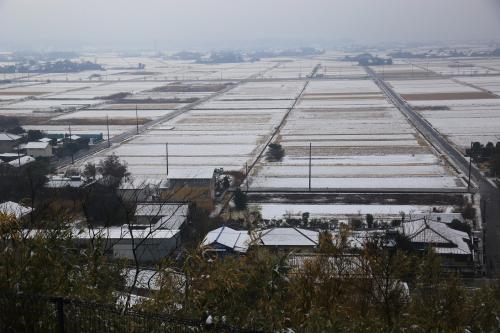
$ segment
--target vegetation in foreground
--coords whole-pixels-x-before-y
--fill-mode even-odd
[[[459,279],[441,270],[439,258],[431,252],[423,255],[405,251],[403,245],[397,250],[382,249],[376,238],[367,242],[363,250],[353,257],[348,250],[346,237],[332,240],[330,235],[323,234],[319,251],[313,258],[292,263],[293,254],[255,249],[245,256],[205,257],[200,247],[188,252],[177,262],[163,262],[157,267],[161,273],[161,288],[151,293],[147,299],[133,306],[137,309],[156,313],[160,312],[191,318],[202,318],[207,312],[217,321],[224,317],[226,322],[234,326],[272,331],[290,328],[297,332],[467,332],[497,332],[499,327],[500,289],[499,285],[490,285],[475,289],[466,288]],[[76,248],[68,221],[62,216],[57,219],[51,232],[46,232],[27,237],[18,220],[2,215],[0,223],[0,292],[18,292],[51,295],[116,305],[120,294],[131,292],[122,274],[123,262],[109,262],[102,248],[103,239],[98,239],[83,248]]]

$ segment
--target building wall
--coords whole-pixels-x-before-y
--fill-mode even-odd
[[[171,238],[161,239],[149,239],[140,245],[136,250],[137,258],[139,262],[155,262],[167,257],[176,249],[180,242],[180,233]],[[134,252],[132,246],[132,239],[121,240],[121,241],[113,246],[113,255],[114,259],[125,259],[134,260]],[[140,241],[136,240],[136,244]]]
[[[51,157],[52,155],[52,146],[50,145],[45,149],[27,149],[27,154],[32,156],[35,157]]]
[[[166,202],[194,202],[197,206],[210,211],[214,209],[214,182],[208,181],[204,183],[196,182],[191,183],[188,181],[183,183],[177,182],[172,182],[169,188],[161,190],[161,199]]]
[[[0,141],[0,153],[6,153],[13,152],[14,148],[17,146],[17,142],[15,141]]]

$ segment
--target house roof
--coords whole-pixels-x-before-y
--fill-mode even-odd
[[[1,132],[0,135],[0,141],[15,141],[20,139],[22,137],[17,135],[5,132]]]
[[[425,219],[403,223],[401,227],[399,227],[400,232],[409,237],[412,242],[417,243],[426,243],[433,246],[437,253],[446,254],[471,254],[471,250],[467,242],[470,241],[469,235],[465,232],[450,228],[446,223],[440,222],[428,221]]]
[[[38,140],[40,142],[51,142],[52,140],[52,139],[45,137]]]
[[[176,203],[138,203],[136,209],[135,216],[158,217],[168,217],[172,216],[183,217],[183,218],[187,217],[188,211],[188,205],[184,204]]]
[[[32,211],[32,208],[28,207],[26,207],[17,203],[11,201],[7,201],[0,204],[0,211],[1,213],[13,216],[16,218],[20,218],[28,214]]]
[[[25,146],[26,149],[46,149],[49,145],[49,143],[47,142],[28,142]]]
[[[14,167],[23,166],[30,163],[35,161],[35,158],[34,158],[30,156],[22,156],[18,159],[13,160],[7,163]]]
[[[319,243],[319,232],[315,231],[297,228],[272,228],[270,229],[261,231],[260,235],[259,237],[262,245],[267,246],[317,246]]]
[[[243,253],[247,252],[249,246],[251,241],[251,237],[246,230],[235,230],[228,227],[224,226],[211,231],[204,237],[203,243],[204,246],[209,246],[215,244],[219,244],[229,248],[236,252],[240,252]]]
[[[162,180],[160,179],[153,178],[135,177],[131,177],[126,180],[120,184],[119,189],[124,190],[138,190],[143,189],[147,186],[157,187],[161,184]]]
[[[105,239],[113,240],[130,239],[138,240],[145,239],[170,239],[180,233],[180,230],[156,229],[154,227],[142,229],[131,229],[126,225],[123,226],[95,229],[74,230],[73,237],[81,239],[87,239],[97,237],[102,237]]]
[[[167,176],[167,179],[212,179],[214,175],[214,169],[212,168],[201,168],[199,169],[176,169],[170,170]]]

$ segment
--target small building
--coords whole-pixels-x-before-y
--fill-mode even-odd
[[[176,169],[169,173],[166,180],[160,185],[161,197],[162,201],[177,202],[185,202],[194,203],[199,207],[210,211],[214,209],[215,189],[215,179],[216,177],[214,169],[202,169],[198,170],[186,169]]]
[[[202,243],[205,248],[204,253],[214,253],[219,254],[238,253],[242,254],[247,252],[251,242],[251,238],[247,230],[235,230],[228,227],[224,226],[209,232],[205,237]]]
[[[113,258],[118,259],[124,259],[135,260],[136,256],[139,262],[157,262],[169,256],[180,244],[180,230],[157,229],[149,228],[132,230],[131,232],[126,228],[116,229],[118,228],[112,228],[116,230],[110,230],[110,240],[113,244]]]
[[[21,219],[28,215],[33,210],[31,207],[27,207],[12,201],[8,201],[0,204],[0,213],[10,216],[11,216],[17,219]]]
[[[80,230],[74,228],[73,235],[77,246],[83,247],[93,240],[99,239],[104,251],[113,259],[119,259],[136,260],[141,264],[152,263],[157,262],[171,255],[180,244],[180,230],[155,229],[151,227],[143,228],[137,228],[127,225],[114,227],[87,229]],[[29,230],[26,235],[33,237],[40,233],[47,232],[44,230]]]
[[[46,142],[28,142],[25,147],[27,154],[34,157],[51,157],[52,155],[52,147],[50,143]]]
[[[0,153],[6,153],[14,151],[17,146],[18,146],[20,141],[22,137],[17,135],[5,132],[1,132],[3,133],[0,133]]]
[[[137,203],[135,214],[136,224],[139,225],[154,225],[156,229],[180,229],[183,224],[188,220],[188,205],[181,203],[148,203]]]
[[[279,250],[303,252],[314,251],[319,246],[319,232],[311,230],[296,228],[275,228],[263,230],[258,234],[258,238],[255,244]]]

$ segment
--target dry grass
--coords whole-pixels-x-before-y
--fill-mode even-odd
[[[33,92],[25,91],[27,92],[19,91],[8,91],[3,90],[5,91],[0,91],[0,95],[5,96],[10,96],[8,95],[17,96],[35,96],[47,94],[50,92]]]
[[[377,155],[400,154],[420,154],[429,152],[429,148],[425,147],[399,147],[395,146],[391,147],[356,147],[354,141],[352,147],[315,147],[313,142],[313,147],[312,154],[316,156],[341,156],[364,155]],[[308,156],[309,152],[309,147],[303,146],[305,147],[286,147],[285,150],[287,156],[294,157],[299,157]]]
[[[457,100],[480,99],[494,99],[499,98],[491,93],[478,91],[479,92],[472,92],[450,93],[436,93],[414,94],[401,94],[401,97],[408,101],[415,101],[438,100]]]
[[[138,110],[166,110],[178,108],[179,104],[175,103],[152,104],[132,104],[126,103],[128,104],[107,104],[102,107],[102,109],[119,110],[135,110],[136,106]]]
[[[60,125],[64,124],[65,125],[69,124],[74,125],[106,125],[106,117],[102,118],[85,118],[63,119],[57,120],[53,119],[44,123],[50,125]],[[136,118],[109,118],[109,125],[136,125]],[[144,124],[152,120],[149,118],[137,118],[140,125]]]

